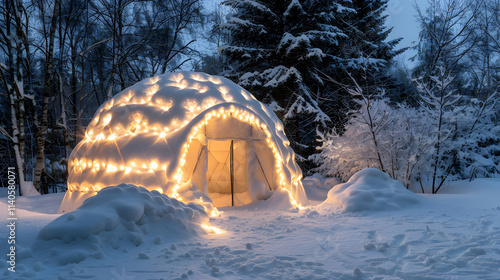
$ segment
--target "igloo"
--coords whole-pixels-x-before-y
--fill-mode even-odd
[[[184,202],[196,202],[209,207],[239,206],[269,198],[278,187],[288,191],[291,206],[307,205],[307,200],[301,181],[302,173],[295,160],[295,155],[284,132],[283,125],[274,112],[258,101],[247,91],[226,78],[200,73],[180,72],[160,75],[142,81],[122,91],[99,108],[86,130],[84,139],[75,147],[68,161],[69,178],[67,182],[68,190],[59,209],[59,213],[71,211],[82,205],[85,199],[94,195],[103,188],[124,183],[143,187],[149,190],[155,190]]]

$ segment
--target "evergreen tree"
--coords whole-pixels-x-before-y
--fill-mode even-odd
[[[358,80],[368,92],[387,84],[393,84],[387,73],[392,59],[404,50],[394,49],[400,39],[387,42],[387,38],[391,30],[384,26],[387,0],[326,1],[318,0],[291,0],[281,1],[259,0],[228,0],[222,3],[233,8],[233,13],[228,15],[228,22],[221,25],[223,29],[229,30],[231,34],[229,43],[219,49],[228,61],[230,69],[223,74],[254,93],[258,99],[272,106],[285,123],[285,129],[295,151],[305,158],[315,152],[317,130],[333,127],[340,132],[347,120],[347,113],[356,105],[346,90],[347,86],[353,83],[352,79]]]
[[[385,21],[388,16],[385,12],[388,6],[388,0],[353,0],[348,6],[357,12],[349,14],[349,18],[344,21],[345,29],[349,39],[345,43],[346,47],[343,50],[345,58],[345,71],[351,74],[341,77],[343,83],[349,84],[353,84],[352,78],[356,80],[363,89],[369,93],[372,93],[382,87],[386,89],[393,99],[399,100],[399,90],[395,90],[397,86],[397,81],[389,75],[389,68],[393,62],[393,58],[407,49],[396,49],[397,44],[403,39],[401,38],[389,41],[387,39],[392,29],[385,26]]]
[[[286,132],[295,151],[305,159],[315,151],[316,130],[325,128],[330,125],[331,119],[325,111],[328,105],[324,80],[324,75],[334,73],[340,65],[339,50],[339,42],[347,37],[335,24],[340,18],[353,11],[337,2],[312,0],[305,1],[293,0],[282,1],[260,0],[229,0],[222,3],[233,8],[235,13],[230,14],[227,22],[221,26],[231,32],[230,42],[219,49],[228,60],[230,69],[223,74],[249,90],[260,100],[269,105],[284,122]]]

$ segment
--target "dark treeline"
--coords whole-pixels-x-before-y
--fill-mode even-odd
[[[454,150],[444,143],[450,138],[463,139],[448,132],[447,127],[460,127],[444,117],[453,107],[484,108],[476,117],[487,118],[494,124],[480,144],[488,149],[490,164],[484,173],[498,173],[500,151],[491,148],[499,143],[497,132],[498,109],[491,109],[500,80],[500,4],[498,0],[463,0],[429,1],[429,9],[419,10],[420,40],[414,47],[417,51],[411,70],[394,58],[406,50],[398,46],[400,39],[388,40],[391,29],[386,27],[388,0],[356,0],[352,1],[292,0],[281,1],[253,0],[226,0],[219,6],[211,7],[202,0],[164,0],[160,1],[108,0],[81,0],[31,1],[1,0],[0,15],[0,149],[2,173],[9,166],[16,166],[20,178],[21,192],[28,192],[31,184],[41,193],[48,193],[48,186],[65,183],[66,175],[66,159],[82,137],[86,126],[99,106],[115,94],[145,78],[181,69],[199,71],[226,76],[248,90],[275,111],[284,123],[287,135],[305,173],[321,170],[330,175],[343,177],[343,172],[324,164],[341,164],[342,160],[330,162],[323,157],[335,158],[325,151],[325,143],[337,144],[325,134],[348,135],[346,129],[356,130],[349,121],[369,115],[373,101],[384,99],[394,108],[398,106],[437,112],[436,128],[429,133],[435,136],[425,151],[432,151],[427,159],[433,167],[427,171],[433,179],[462,178],[448,174],[471,167],[459,164],[465,144]],[[389,125],[385,122],[377,123],[376,116],[365,123],[368,146],[373,146],[369,160],[351,159],[383,170],[396,177],[393,164],[391,173],[383,153],[389,153],[386,138],[379,136]],[[441,91],[437,89],[448,77],[452,80]],[[314,156],[322,144],[322,157]],[[451,96],[458,96],[454,102],[444,102]]]
[[[51,1],[37,0],[29,1],[3,0],[0,9],[0,55],[1,125],[3,129],[1,149],[1,167],[16,166],[20,176],[41,192],[47,193],[46,186],[51,183],[65,183],[65,162],[74,146],[82,139],[83,131],[97,108],[116,93],[144,78],[175,70],[188,64],[195,56],[196,50],[191,47],[193,40],[186,39],[186,35],[202,22],[201,3],[197,0],[139,1],[125,0],[61,0]]]

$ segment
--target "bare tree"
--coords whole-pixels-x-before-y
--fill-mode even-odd
[[[470,26],[470,32],[473,32],[475,39],[467,43],[472,47],[471,51],[467,53],[467,57],[466,65],[469,83],[467,87],[471,90],[471,95],[484,100],[496,90],[500,82],[500,78],[497,73],[500,69],[500,63],[494,59],[500,55],[500,0],[491,0],[487,1],[481,0],[475,0],[478,10],[478,14],[473,25]]]
[[[60,4],[60,0],[55,0],[53,4],[53,10],[51,18],[50,27],[48,34],[48,48],[46,53],[45,66],[45,73],[42,105],[41,122],[37,132],[37,143],[36,162],[33,181],[33,184],[36,190],[40,191],[40,182],[42,173],[45,167],[45,156],[44,151],[47,134],[48,122],[48,111],[49,99],[51,98],[52,82],[53,60],[54,48],[54,44],[56,29],[58,23]],[[48,193],[47,186],[45,185],[42,191],[44,193]]]
[[[454,78],[442,67],[440,67],[440,71],[438,76],[430,76],[431,82],[423,82],[422,79],[416,80],[418,89],[421,94],[421,98],[423,102],[421,105],[424,108],[429,108],[429,111],[432,111],[436,113],[437,122],[435,132],[435,154],[433,162],[432,187],[432,194],[437,193],[446,179],[446,175],[441,175],[441,178],[437,178],[439,177],[438,171],[444,166],[448,166],[451,164],[443,162],[446,156],[442,154],[443,144],[452,134],[452,130],[449,123],[445,119],[445,114],[446,110],[457,103],[461,97],[450,86]]]
[[[198,0],[167,0],[157,4],[153,3],[149,9],[145,10],[144,17],[144,33],[147,37],[145,47],[144,56],[148,58],[151,75],[155,75],[177,70],[184,66],[197,52],[194,48],[193,44],[196,40],[188,35],[195,31],[193,27],[201,24],[203,17],[201,10],[201,2]]]
[[[0,62],[0,78],[7,92],[10,103],[10,112],[12,136],[8,134],[6,130],[1,130],[12,140],[20,186],[19,191],[19,195],[34,195],[38,194],[30,182],[25,181],[25,174],[24,170],[25,162],[25,119],[26,115],[25,104],[25,100],[29,99],[33,100],[34,97],[25,93],[24,78],[24,70],[28,64],[26,47],[28,40],[25,31],[28,16],[21,1],[5,0],[1,8],[2,21],[0,31],[3,55],[6,59],[6,64]]]
[[[476,39],[470,28],[473,24],[479,12],[479,7],[473,1],[457,0],[447,0],[443,1],[435,0],[428,0],[429,6],[424,13],[417,4],[416,7],[418,14],[417,18],[421,26],[420,38],[417,57],[418,61],[417,66],[414,70],[417,76],[423,76],[434,75],[439,72],[438,67],[445,67],[452,74],[457,76],[459,64],[465,55],[474,47]]]

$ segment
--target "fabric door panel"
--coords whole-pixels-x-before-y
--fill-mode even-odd
[[[266,141],[252,141],[252,147],[255,152],[255,156],[257,157],[259,162],[262,167],[261,173],[264,172],[267,180],[272,190],[276,189],[278,185],[278,179],[276,176],[275,167],[275,158],[273,154]]]
[[[207,176],[206,178],[208,164],[206,163],[208,162],[207,147],[203,146],[198,156],[198,160],[195,165],[195,169],[193,171],[192,177],[192,182],[195,184],[199,191],[203,192],[204,194],[208,195]]]
[[[249,192],[248,184],[249,178],[248,168],[249,142],[242,140],[233,140],[233,157],[234,179],[234,206],[240,206],[248,204],[252,202]]]
[[[208,140],[207,151],[208,155],[207,166],[207,174],[206,172],[208,194],[216,207],[231,206],[231,189],[230,166],[230,158],[229,156],[231,140]]]

